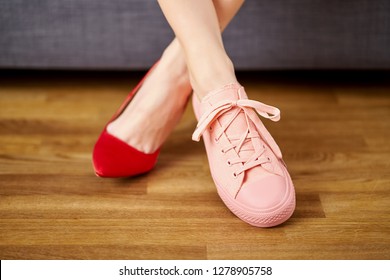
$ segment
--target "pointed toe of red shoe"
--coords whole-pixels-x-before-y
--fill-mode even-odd
[[[159,153],[159,149],[151,154],[146,154],[132,147],[126,143],[108,133],[106,129],[102,133],[94,146],[93,155],[93,164],[96,175],[100,177],[128,177],[142,174],[150,171],[156,164]]]
[[[107,132],[107,126],[119,116],[123,112],[148,76],[159,62],[157,61],[133,90],[129,93],[124,102],[108,123],[99,137],[94,147],[92,159],[95,172],[96,175],[100,177],[109,177],[113,178],[124,177],[128,177],[142,174],[150,171],[156,164],[160,149],[151,154],[146,154],[132,147],[126,143]]]

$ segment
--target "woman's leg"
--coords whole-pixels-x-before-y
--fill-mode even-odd
[[[249,224],[260,227],[268,227],[277,225],[287,220],[293,213],[295,206],[295,192],[291,179],[283,162],[281,153],[276,143],[264,126],[255,112],[264,117],[275,121],[279,119],[280,112],[277,108],[263,104],[257,101],[249,100],[242,86],[237,82],[233,65],[225,51],[218,25],[217,13],[211,0],[159,0],[160,5],[167,19],[174,31],[184,51],[192,87],[199,98],[193,98],[194,111],[199,121],[192,138],[198,141],[202,135],[206,149],[211,173],[219,194],[222,199],[232,212]]]
[[[158,0],[162,10],[175,33],[184,51],[189,72],[192,87],[194,91],[200,98],[210,91],[225,85],[236,81],[233,64],[226,53],[223,45],[216,8],[211,0],[183,0],[179,1],[171,0]]]
[[[166,49],[163,54],[157,66],[146,80],[132,101],[120,116],[107,127],[109,133],[128,143],[133,147],[145,153],[152,153],[160,147],[180,119],[187,103],[188,98],[191,93],[191,87],[185,58],[182,48],[177,39],[174,39]],[[214,0],[215,8],[212,9],[217,12],[219,23],[216,21],[216,29],[219,34],[225,28],[244,2],[244,0]]]

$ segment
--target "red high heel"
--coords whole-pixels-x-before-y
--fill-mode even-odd
[[[137,175],[148,172],[155,166],[160,150],[160,148],[151,154],[146,154],[132,147],[125,142],[108,133],[107,126],[121,114],[131,101],[143,83],[158,63],[158,60],[150,69],[136,87],[132,90],[116,113],[105,126],[96,143],[93,150],[93,165],[96,175],[100,177],[127,177]]]

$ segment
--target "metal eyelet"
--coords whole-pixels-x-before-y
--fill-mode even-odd
[[[228,166],[231,166],[232,165],[230,160],[227,161]]]
[[[238,176],[235,171],[233,174],[233,178],[235,178],[235,180]]]
[[[271,161],[270,157],[267,157],[267,159],[270,163]]]
[[[224,154],[225,154],[225,150],[223,149],[221,149],[221,153]]]

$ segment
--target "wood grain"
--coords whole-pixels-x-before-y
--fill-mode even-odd
[[[283,225],[269,229],[254,228],[237,219],[223,204],[217,194],[211,178],[203,144],[191,141],[191,134],[196,125],[191,106],[188,107],[182,120],[163,148],[156,168],[146,175],[125,179],[101,179],[94,175],[91,163],[92,147],[103,126],[139,79],[143,73],[33,72],[2,71],[0,82],[0,259],[390,259],[390,81],[388,72],[275,72],[239,73],[239,78],[251,98],[280,107],[283,119],[277,123],[264,122],[282,149],[297,191],[297,208],[292,218]]]

